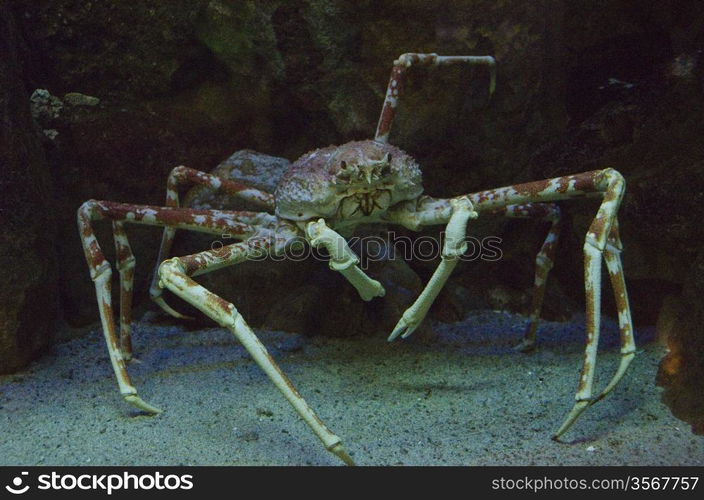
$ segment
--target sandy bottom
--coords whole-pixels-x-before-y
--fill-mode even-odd
[[[539,348],[529,355],[513,351],[527,321],[524,317],[485,310],[471,314],[462,323],[435,325],[436,337],[431,342],[414,339],[391,343],[382,338],[340,340],[265,331],[256,332],[320,417],[339,435],[358,465],[704,465],[704,438],[691,434],[689,426],[673,417],[660,399],[660,389],[653,384],[662,349],[654,340],[652,330],[638,331],[639,351],[626,377],[609,397],[589,409],[565,436],[566,444],[549,440],[573,404],[584,345],[584,330],[580,317],[569,323],[544,323],[539,330]],[[166,326],[143,322],[135,324],[135,350],[140,362],[130,364],[131,375],[143,399],[166,410],[154,418],[133,410],[119,396],[99,328],[89,336],[56,345],[52,352],[19,374],[0,377],[0,465],[336,465],[340,462],[325,449],[233,337],[223,329],[189,330],[182,325]],[[614,371],[619,359],[616,327],[608,320],[603,328],[596,387],[602,387]]]

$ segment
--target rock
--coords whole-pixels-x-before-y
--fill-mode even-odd
[[[41,129],[44,136],[48,141],[53,142],[57,137],[59,133],[56,129],[52,128],[52,125],[59,116],[63,108],[63,102],[58,98],[52,95],[45,89],[36,89],[32,94],[30,98],[30,107],[32,116]]]
[[[355,289],[338,273],[328,269],[326,258],[292,264],[302,264],[310,271],[302,285],[284,289],[285,293],[271,305],[262,300],[260,307],[268,307],[268,313],[262,327],[312,335],[322,335],[336,337],[346,337],[375,335],[384,337],[389,335],[405,310],[412,304],[422,289],[420,277],[402,260],[387,258],[378,259],[364,267],[366,273],[383,284],[386,294],[369,302],[362,301]],[[420,338],[431,335],[430,322],[426,320],[415,335]],[[365,255],[358,249],[354,249],[358,254]]]
[[[701,306],[701,299],[704,292],[704,250],[700,252],[692,267],[692,272],[680,296],[669,296],[661,310],[657,325],[658,339],[666,346],[667,352],[660,363],[657,379],[658,385],[663,386],[662,401],[668,405],[674,416],[690,424],[693,433],[704,435],[704,394],[702,390],[702,382],[704,375],[704,338],[701,334],[704,317],[704,311]]]
[[[250,150],[242,150],[236,152],[213,169],[211,173],[225,179],[237,181],[268,192],[273,193],[280,178],[292,162],[286,159],[263,154]],[[189,190],[183,201],[184,206],[202,209],[227,207],[232,210],[259,209],[255,207],[248,207],[240,198],[224,193],[218,193],[204,186],[196,186]]]
[[[95,106],[100,103],[100,99],[96,97],[86,95],[76,92],[71,92],[64,95],[63,101],[68,105],[75,106]]]
[[[649,75],[623,94],[612,96],[611,100],[536,153],[530,164],[531,177],[538,178],[602,168],[609,166],[617,169],[626,177],[627,189],[619,215],[620,226],[624,249],[623,257],[636,324],[654,324],[665,296],[674,293],[690,274],[690,264],[704,241],[704,231],[697,221],[704,217],[704,152],[700,141],[704,128],[697,116],[704,111],[702,67],[690,69],[696,75],[674,81],[668,74],[669,63],[663,63],[661,72]],[[562,205],[571,226],[563,234],[563,253],[579,256],[588,225],[594,216],[597,207],[596,203],[573,201]],[[568,259],[566,267],[561,266],[559,257],[553,273],[572,291],[572,300],[581,299],[581,258]],[[607,306],[612,301],[608,292],[603,294]],[[610,304],[608,311],[613,314]]]
[[[63,102],[58,98],[50,94],[48,90],[44,89],[35,89],[30,98],[30,106],[32,117],[34,118],[41,124],[47,123],[54,119],[58,118],[60,113],[63,108]]]
[[[58,95],[78,89],[88,95],[98,95],[114,100],[133,102],[135,96],[154,96],[171,92],[172,80],[181,67],[189,61],[198,50],[194,45],[192,23],[205,2],[180,0],[167,4],[144,4],[132,3],[120,5],[98,2],[85,2],[78,4],[65,1],[39,0],[30,4],[15,4],[13,8],[25,31],[31,38],[34,55],[34,76],[44,80],[51,80],[53,88],[63,89]]]
[[[55,222],[53,216],[49,170],[32,119],[29,96],[24,85],[24,61],[28,53],[7,2],[0,2],[0,71],[0,162],[3,166],[0,181],[0,227],[0,254],[2,258],[0,271],[0,373],[10,373],[24,366],[50,345],[59,322],[56,271],[56,259],[54,251]],[[44,98],[34,92],[35,102]]]

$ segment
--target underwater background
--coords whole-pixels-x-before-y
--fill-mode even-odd
[[[203,317],[185,327],[156,317],[147,293],[162,231],[145,227],[128,227],[137,263],[135,293],[137,354],[143,363],[131,369],[143,389],[170,410],[154,419],[133,416],[118,397],[101,334],[94,292],[75,222],[76,209],[88,198],[162,205],[167,175],[176,164],[209,171],[243,148],[274,156],[271,178],[259,179],[264,185],[281,173],[273,168],[307,151],[373,136],[393,61],[404,52],[491,55],[497,59],[497,90],[490,99],[482,67],[419,68],[412,74],[389,142],[415,156],[424,172],[425,193],[440,197],[608,167],[620,170],[628,183],[618,219],[625,249],[622,253],[639,349],[631,371],[614,393],[587,413],[586,429],[573,430],[579,443],[562,448],[548,438],[572,402],[584,343],[582,241],[598,205],[585,199],[560,203],[566,222],[548,285],[537,354],[516,354],[508,346],[519,339],[528,312],[535,258],[547,228],[529,220],[483,219],[471,222],[469,234],[502,237],[502,260],[462,263],[442,291],[417,342],[393,349],[381,342],[436,268],[437,262],[408,261],[372,270],[389,282],[389,297],[368,303],[359,300],[354,289],[315,259],[304,262],[246,263],[203,278],[202,282],[237,306],[249,323],[273,342],[296,344],[283,352],[304,366],[283,366],[320,408],[324,382],[336,381],[329,392],[365,389],[368,397],[392,375],[373,375],[375,364],[393,366],[399,360],[398,379],[378,395],[385,404],[361,406],[372,413],[390,412],[390,399],[441,393],[448,399],[403,411],[415,436],[431,428],[442,434],[437,414],[427,427],[412,421],[433,408],[443,414],[446,402],[463,401],[456,413],[458,433],[467,421],[478,420],[458,441],[480,440],[487,450],[440,451],[446,437],[413,449],[394,441],[384,449],[410,449],[411,458],[370,455],[376,463],[701,464],[704,434],[704,4],[698,0],[309,1],[174,0],[169,2],[0,0],[0,429],[16,429],[3,435],[4,463],[40,463],[35,449],[20,437],[41,429],[55,436],[51,422],[71,422],[97,401],[100,412],[90,419],[119,421],[121,429],[152,428],[155,438],[181,432],[160,430],[181,396],[156,392],[188,387],[200,373],[223,364],[231,372],[245,363],[293,423],[297,417],[232,341],[220,340]],[[231,385],[243,415],[235,418],[225,404],[220,414],[234,425],[244,419],[235,435],[253,451],[240,463],[320,463],[330,459],[313,443],[295,456],[258,457],[261,448],[277,448],[277,436],[315,441],[302,426],[241,430],[271,422],[267,405],[237,393],[237,382],[202,381],[216,404],[221,385]],[[365,421],[364,411],[354,406],[362,396],[321,412],[354,450],[352,431],[339,431],[336,419],[355,429]],[[450,378],[420,381],[409,394],[405,373],[418,369],[408,358],[413,353]],[[608,329],[616,309],[608,291],[604,292],[604,365],[617,354],[617,333]],[[483,434],[483,429],[516,410],[507,425],[531,436],[492,447],[491,436],[507,436],[508,431]],[[209,247],[210,239],[180,234],[173,255],[188,254]],[[545,363],[543,379],[515,392],[512,381]],[[368,375],[345,386],[343,372],[324,362],[331,354],[341,368],[354,366]],[[109,224],[95,227],[109,261],[114,262]],[[55,408],[69,405],[78,386],[89,399],[59,418]],[[38,415],[55,415],[47,420],[30,420],[39,394],[53,394]],[[78,451],[49,455],[48,463],[78,463]],[[140,460],[128,454],[116,462],[167,463],[158,452]],[[221,459],[199,454],[192,463],[233,463],[237,451]],[[537,395],[523,396],[546,379],[557,385]],[[486,387],[486,397],[471,392],[494,377],[507,382]],[[74,439],[102,432],[86,422]],[[171,376],[174,362],[188,372],[182,383]],[[353,365],[348,356],[361,356],[368,364]],[[503,411],[498,403],[523,395]],[[204,328],[202,341],[185,340]],[[653,448],[653,437],[673,438]],[[544,417],[532,427],[520,423]]]

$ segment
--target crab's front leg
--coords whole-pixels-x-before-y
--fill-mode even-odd
[[[324,218],[317,221],[308,223],[305,228],[307,237],[311,245],[316,248],[325,247],[330,257],[329,264],[330,268],[341,273],[355,288],[363,300],[368,301],[376,297],[381,297],[385,295],[385,290],[379,282],[369,277],[357,266],[359,259],[349,247],[345,239],[339,234],[326,225]]]
[[[259,255],[268,250],[269,242],[263,247],[255,248],[248,242],[242,242],[188,256],[166,260],[159,268],[160,286],[167,288],[172,292],[195,307],[222,326],[230,330],[241,343],[259,366],[323,443],[327,449],[349,465],[355,464],[344,448],[339,437],[329,430],[279,367],[233,304],[225,300],[194,281],[191,277],[245,261],[253,255]]]
[[[446,230],[441,261],[425,288],[413,305],[406,310],[387,340],[392,341],[400,335],[404,338],[408,337],[418,327],[425,317],[431,306],[457,264],[460,257],[467,249],[466,239],[466,226],[469,219],[478,217],[473,208],[471,201],[465,197],[450,200],[452,212]]]

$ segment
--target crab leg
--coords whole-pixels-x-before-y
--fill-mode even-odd
[[[400,97],[402,93],[407,70],[413,65],[430,66],[447,65],[461,63],[488,65],[491,71],[489,92],[491,97],[495,89],[496,81],[496,63],[494,58],[490,56],[440,56],[434,53],[427,54],[411,53],[405,53],[395,60],[393,66],[374,140],[386,143],[388,139]]]
[[[268,211],[274,211],[274,199],[273,195],[252,187],[183,166],[178,166],[171,171],[167,180],[166,207],[179,207],[179,188],[194,185],[203,185],[235,195],[245,200],[256,204]],[[149,292],[151,299],[161,307],[165,312],[174,317],[182,319],[188,318],[178,312],[166,303],[162,296],[162,290],[158,285],[158,265],[169,257],[170,252],[176,232],[176,228],[166,226],[164,230],[157,260],[157,266],[154,271]]]
[[[592,398],[592,392],[600,325],[601,281],[602,256],[606,253],[614,253],[606,249],[608,237],[616,220],[616,215],[625,190],[625,182],[621,174],[611,168],[606,170],[595,171],[488,191],[476,194],[478,205],[491,205],[502,203],[545,201],[568,198],[595,192],[603,193],[603,200],[585,238],[584,253],[587,342],[579,385],[575,397],[575,404],[554,436],[555,441],[565,433],[587,407],[600,399],[610,391],[620,379],[629,363],[631,350],[628,343],[633,341],[623,332],[632,330],[630,314],[624,312],[619,315],[623,342],[622,351],[626,351],[617,374],[597,398]],[[609,256],[617,276],[613,281],[615,293],[623,311],[627,311],[625,293],[619,294],[620,289],[625,292],[625,285],[618,258]]]
[[[125,359],[121,351],[114,321],[112,305],[112,290],[111,281],[112,271],[110,265],[105,259],[98,243],[91,225],[91,220],[101,216],[94,212],[92,202],[87,202],[79,208],[77,215],[79,228],[85,256],[89,267],[91,278],[94,281],[102,326],[112,366],[117,379],[120,392],[126,401],[144,411],[155,414],[160,412],[160,409],[145,402],[138,396],[136,388],[132,384],[126,368]]]
[[[615,218],[609,232],[609,237],[601,250],[591,242],[589,236],[594,225],[598,223],[598,214],[588,234],[585,246],[585,277],[587,296],[587,346],[575,405],[562,425],[552,438],[558,440],[586,408],[604,398],[622,378],[635,355],[635,343],[630,311],[620,255],[622,248],[618,233],[617,222]],[[599,253],[602,253],[608,269],[615,297],[618,314],[621,345],[621,359],[615,374],[607,385],[596,397],[592,397],[592,389],[599,333],[599,286],[601,274],[601,261]],[[602,208],[608,202],[605,198]],[[596,236],[601,233],[595,231]]]
[[[211,210],[202,210],[129,204],[116,202],[89,200],[83,204],[79,210],[88,213],[92,220],[110,219],[137,224],[185,229],[212,234],[219,234],[228,233],[240,239],[245,239],[255,234],[257,230],[256,225],[275,220],[275,216],[266,213],[258,212]]]
[[[95,286],[103,332],[112,366],[115,373],[120,391],[125,400],[134,406],[148,413],[160,413],[160,409],[142,400],[139,396],[128,374],[125,361],[131,357],[130,328],[134,258],[124,231],[123,222],[129,222],[159,226],[173,225],[186,229],[208,232],[218,234],[227,231],[244,236],[253,234],[257,231],[253,226],[236,220],[238,216],[251,221],[275,217],[268,214],[208,211],[203,211],[123,204],[111,202],[90,200],[86,202],[78,209],[77,220],[85,256]],[[113,227],[118,258],[118,267],[121,277],[121,304],[126,309],[121,312],[121,337],[117,333],[112,305],[111,266],[106,260],[94,233],[91,222],[106,218],[115,221]]]
[[[491,211],[491,215],[501,215],[512,218],[536,218],[549,222],[551,226],[541,247],[536,257],[536,262],[532,302],[529,317],[530,321],[522,340],[514,349],[524,352],[529,352],[534,348],[537,329],[545,293],[545,289],[548,273],[553,267],[555,253],[561,227],[560,220],[560,210],[557,205],[549,203],[527,203],[529,204],[511,205]]]
[[[551,222],[551,226],[540,250],[536,257],[536,269],[530,319],[523,341],[515,348],[522,351],[527,351],[533,347],[543,301],[547,276],[553,265],[555,251],[560,228],[560,211],[556,204],[548,203],[536,203],[524,202],[519,204],[500,206],[488,206],[477,203],[482,197],[482,193],[476,193],[467,196],[475,202],[474,207],[479,213],[488,215],[521,218],[537,218]],[[416,201],[411,201],[389,212],[386,219],[390,222],[397,223],[413,230],[418,230],[425,226],[447,223],[452,213],[451,199],[438,199],[425,196]]]
[[[273,211],[275,207],[273,195],[262,190],[247,185],[242,183],[223,178],[207,173],[183,166],[178,166],[171,171],[167,180],[167,206],[174,206],[178,206],[178,194],[179,188],[195,185],[203,185],[235,195],[243,200],[251,202],[268,211]],[[170,201],[176,204],[171,205]]]
[[[467,195],[478,213],[486,212],[509,205],[544,202],[597,194],[603,196],[602,202],[585,238],[584,251],[587,342],[579,385],[575,397],[576,403],[553,438],[557,439],[564,434],[588,406],[601,399],[610,392],[623,375],[635,352],[631,321],[622,269],[620,262],[620,244],[617,231],[613,229],[617,212],[625,190],[625,181],[622,175],[613,169],[600,170],[484,191]],[[604,390],[596,397],[592,399],[592,390],[600,324],[601,282],[601,270],[602,254],[609,269],[619,311],[622,348],[622,359],[616,374]],[[387,219],[412,228],[425,225],[445,223],[452,214],[452,199],[446,200],[424,197],[415,202],[410,202],[389,213]]]
[[[133,254],[125,231],[123,222],[115,220],[112,223],[117,262],[116,266],[119,272],[120,278],[120,349],[126,361],[130,361],[132,358],[131,325],[132,321],[132,295],[134,279],[135,258]]]
[[[390,342],[400,335],[404,338],[408,337],[420,324],[425,317],[432,304],[457,264],[459,258],[468,248],[465,240],[467,223],[470,218],[476,218],[477,214],[473,210],[472,204],[469,199],[461,197],[451,200],[452,212],[447,225],[442,255],[441,262],[417,300],[406,310],[388,338]]]
[[[270,242],[255,248],[245,242],[229,245],[217,250],[211,250],[185,257],[173,258],[162,263],[159,269],[160,284],[194,306],[222,326],[230,330],[241,343],[259,366],[323,443],[327,449],[349,465],[355,464],[343,447],[340,438],[330,431],[303,398],[279,367],[234,306],[195,282],[191,276],[208,272],[226,266],[241,262],[253,255],[260,255],[269,248]]]
[[[383,286],[377,281],[369,277],[357,266],[359,259],[349,247],[345,239],[339,234],[327,226],[323,218],[315,222],[309,222],[306,226],[306,235],[311,245],[316,248],[324,247],[330,256],[329,264],[330,268],[341,273],[356,289],[363,300],[368,301],[375,297],[382,297],[385,293]]]
[[[635,355],[636,346],[633,332],[631,316],[621,258],[622,245],[618,231],[618,223],[615,219],[604,251],[604,255],[613,289],[618,315],[621,345],[621,359],[616,373],[601,393],[592,400],[591,405],[600,400],[608,394],[622,378]]]

